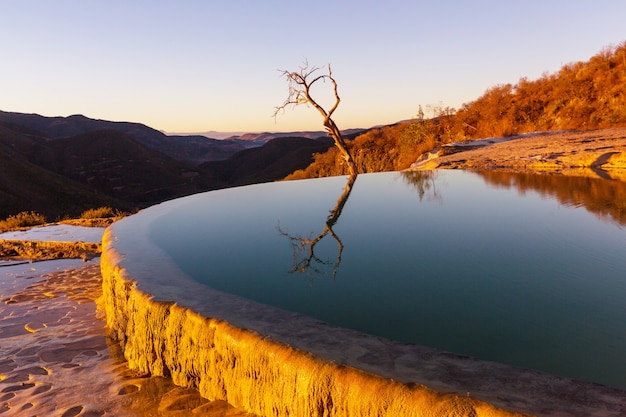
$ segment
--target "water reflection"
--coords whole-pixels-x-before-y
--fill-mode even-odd
[[[602,220],[612,221],[620,225],[626,225],[626,183],[621,181],[582,177],[554,175],[544,175],[491,171],[475,172],[482,177],[486,183],[497,188],[517,188],[521,196],[528,191],[534,191],[545,197],[554,197],[562,204],[569,207],[577,207],[582,206]]]
[[[294,264],[290,272],[295,272],[323,274],[322,268],[326,266],[332,266],[333,280],[340,265],[344,246],[338,235],[334,232],[333,227],[337,222],[350,195],[357,177],[357,173],[349,176],[342,194],[337,201],[335,206],[330,212],[326,220],[324,228],[316,237],[307,237],[295,234],[293,235],[284,230],[278,224],[278,230],[280,234],[288,239],[293,249]],[[338,245],[337,256],[335,261],[325,261],[316,256],[315,251],[315,247],[327,234],[331,235]]]
[[[134,217],[149,224],[148,239],[188,276],[216,290],[305,315],[342,327],[405,343],[420,344],[452,352],[624,388],[626,342],[624,304],[626,285],[623,276],[626,270],[624,222],[624,185],[613,181],[489,172],[479,174],[452,170],[434,172],[364,174],[356,181],[340,177],[256,185],[207,193],[167,203],[145,211]],[[130,228],[120,238],[131,253],[141,248]],[[294,280],[293,272],[329,277],[337,275],[337,279]],[[163,255],[146,262],[142,252],[141,265],[164,263]]]
[[[437,171],[404,171],[399,173],[405,182],[415,188],[419,196],[420,203],[426,195],[428,199],[441,201],[441,197],[437,190],[436,182],[437,176]]]
[[[292,248],[294,263],[290,272],[297,272],[309,274],[325,274],[324,268],[331,267],[332,275],[334,279],[341,264],[342,255],[344,248],[344,244],[341,239],[334,231],[333,226],[337,223],[357,179],[356,174],[349,177],[341,195],[327,217],[322,231],[317,235],[304,236],[290,233],[279,225],[277,227],[279,234],[287,238]],[[429,200],[441,201],[441,197],[437,190],[436,180],[437,176],[437,171],[406,171],[400,173],[402,179],[417,191],[420,203],[425,197]],[[328,235],[332,236],[337,244],[337,255],[334,261],[321,259],[315,252],[315,246]]]

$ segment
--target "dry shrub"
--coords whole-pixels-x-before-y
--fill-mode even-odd
[[[24,227],[28,227],[45,224],[46,220],[45,216],[42,215],[33,211],[25,211],[8,217],[4,220],[0,221],[0,232],[18,229]]]
[[[107,206],[96,208],[87,210],[82,213],[80,217],[82,219],[93,219],[106,218],[117,217],[121,215],[119,211]]]

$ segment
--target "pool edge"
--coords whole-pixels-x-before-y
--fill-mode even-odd
[[[253,331],[237,328],[224,321],[205,317],[173,303],[152,300],[151,296],[139,290],[124,268],[119,265],[122,258],[111,243],[111,229],[104,233],[101,266],[103,281],[103,303],[110,335],[121,344],[129,367],[140,372],[169,377],[179,386],[198,388],[202,396],[212,400],[222,400],[260,416],[310,416],[312,411],[325,416],[373,415],[406,416],[447,415],[470,416],[520,416],[525,414],[506,411],[476,399],[436,391],[420,384],[404,384],[350,367],[319,359],[311,354],[263,337]]]

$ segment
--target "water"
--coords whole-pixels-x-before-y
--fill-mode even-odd
[[[176,201],[173,208],[151,221],[150,239],[168,254],[179,268],[194,279],[219,290],[318,318],[336,325],[403,342],[419,344],[471,356],[626,389],[626,204],[624,184],[613,181],[451,171],[360,175],[349,192],[345,177],[257,185],[211,192]]]

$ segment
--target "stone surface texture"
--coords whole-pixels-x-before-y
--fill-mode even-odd
[[[583,131],[548,132],[523,135],[507,138],[490,139],[445,145],[426,155],[414,164],[410,169],[419,170],[444,169],[500,170],[525,173],[540,173],[596,177],[626,181],[626,128],[614,128],[601,130]]]

